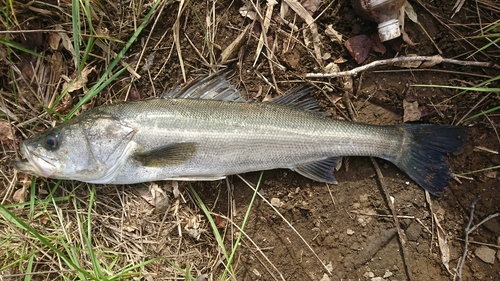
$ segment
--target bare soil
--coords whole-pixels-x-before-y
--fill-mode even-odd
[[[497,173],[481,172],[467,175],[470,179],[452,180],[444,195],[426,200],[424,191],[392,164],[376,159],[384,178],[379,178],[369,157],[349,157],[335,174],[339,184],[330,186],[309,180],[289,170],[265,171],[258,191],[268,200],[273,200],[278,210],[311,247],[315,255],[285,221],[259,197],[252,207],[244,237],[234,261],[238,280],[272,280],[276,279],[293,280],[377,280],[372,278],[381,276],[385,280],[407,280],[409,272],[413,280],[452,280],[464,249],[464,230],[468,223],[472,203],[476,200],[473,225],[500,211],[500,188]],[[209,280],[218,280],[223,270],[221,254],[209,225],[195,201],[186,183],[179,183],[183,197],[174,198],[170,183],[158,182],[159,187],[168,193],[167,211],[147,202],[143,186],[98,186],[93,236],[99,245],[124,253],[129,261],[163,256],[184,268],[189,267],[193,277],[208,274]],[[473,114],[500,105],[498,92],[491,94],[472,92],[447,100],[457,94],[458,90],[412,87],[412,84],[471,86],[499,74],[498,70],[442,63],[427,69],[411,69],[388,66],[368,70],[353,78],[353,92],[350,97],[357,114],[357,121],[374,124],[395,124],[403,122],[403,99],[416,101],[431,113],[417,121],[424,123],[455,124],[472,109]],[[305,74],[323,72],[314,57],[313,46],[304,46],[302,32],[290,34],[290,30],[273,19],[267,35],[268,45],[274,47],[272,60],[286,68],[270,67],[265,50],[254,67],[255,52],[261,30],[257,21],[235,60],[225,65],[236,73],[234,80],[246,98],[259,101],[278,92],[271,88],[273,74],[281,94],[301,83]],[[181,27],[180,44],[188,80],[205,74],[217,62],[211,61],[210,44],[215,44],[214,59],[253,21],[242,17],[238,11],[244,2],[224,1],[193,3],[180,19]],[[157,20],[155,28],[145,46],[146,35],[141,35],[128,53],[128,63],[139,64],[140,79],[133,82],[129,99],[150,98],[174,86],[184,83],[172,31],[178,12],[176,4],[167,5]],[[453,1],[411,1],[421,24],[442,52],[441,57],[498,63],[498,48],[469,56],[476,48],[470,45],[483,46],[486,41],[469,39],[479,27],[475,2],[469,0],[451,20]],[[231,175],[227,181],[190,183],[217,220],[228,249],[239,231],[224,217],[231,217],[233,224],[240,225],[254,192],[239,178]],[[324,31],[330,23],[345,39],[361,34],[370,35],[377,32],[376,24],[365,20],[355,14],[349,0],[322,3],[315,15],[321,36],[322,52],[331,54],[324,65],[339,58],[346,60],[338,65],[342,71],[359,67],[342,44],[330,41]],[[446,157],[452,172],[458,174],[500,165],[500,157],[477,147],[499,151],[498,125],[500,120],[497,112],[459,124],[467,128],[468,139],[461,150]],[[464,262],[462,276],[463,280],[500,280],[500,218],[496,216],[471,233],[468,253]],[[406,19],[404,29],[414,44],[401,43],[399,53],[388,47],[384,56],[371,51],[367,62],[413,54],[431,56],[439,53],[420,26]],[[314,94],[322,107],[336,118],[345,118],[349,115],[343,102],[342,78],[314,78],[306,81],[331,92]],[[166,261],[157,261],[145,267],[141,272],[146,280],[173,280],[183,275]],[[131,78],[125,74],[105,92],[105,96],[94,101],[96,106],[110,100],[124,99],[120,94]],[[399,225],[407,237],[405,245],[401,245],[392,215],[381,187],[381,180],[386,184],[399,217]],[[214,4],[218,28],[214,37],[207,41],[201,24],[205,20]],[[449,249],[449,272],[443,264],[443,254],[438,244],[437,223],[442,227]],[[497,252],[493,265],[482,261],[475,253],[483,242]],[[498,20],[499,10],[487,9],[486,3],[499,6],[493,1],[478,2],[483,22]],[[257,184],[260,172],[240,175],[253,184]],[[10,160],[15,157],[15,148],[1,143]],[[5,93],[12,90],[5,75],[0,86]],[[82,188],[74,194],[84,203],[88,192]],[[116,228],[122,229],[122,238],[110,239]],[[407,252],[408,264],[403,263],[402,246]],[[27,131],[16,127],[17,142],[24,137],[18,130]],[[147,58],[152,58],[150,68],[142,68]],[[40,44],[37,51],[48,50],[47,44]],[[103,72],[103,65],[97,64],[96,72]],[[70,184],[59,193],[67,195]],[[47,182],[39,179],[41,191]],[[149,24],[144,34],[148,34],[153,24]],[[279,15],[279,4],[272,15]],[[136,61],[144,49],[143,60]],[[321,261],[332,271],[330,276]],[[90,76],[89,86],[97,79]],[[499,88],[498,82],[488,87]],[[78,91],[72,98],[78,101]],[[22,188],[19,181],[14,188]],[[296,18],[299,28],[303,24]]]

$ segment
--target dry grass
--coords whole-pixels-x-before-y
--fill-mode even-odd
[[[326,64],[346,55],[343,46],[318,33],[325,28],[295,1],[287,0],[295,14],[292,21],[277,21],[280,4],[258,6],[256,2],[248,2],[244,9],[255,12],[252,17],[231,20],[238,8],[232,1],[224,1],[224,9],[215,1],[200,2],[182,1],[149,1],[144,2],[82,1],[45,3],[34,1],[25,3],[8,1],[2,3],[1,25],[6,28],[0,35],[1,84],[0,95],[1,184],[0,229],[1,278],[15,280],[35,278],[49,280],[241,280],[243,258],[257,259],[261,273],[245,273],[245,278],[288,280],[283,271],[293,268],[284,266],[248,235],[241,225],[249,218],[252,205],[243,211],[236,207],[230,181],[206,184],[211,191],[228,192],[223,203],[216,195],[214,202],[207,203],[183,183],[178,191],[168,183],[127,186],[97,186],[76,182],[36,178],[18,173],[10,166],[11,161],[21,156],[17,147],[20,141],[94,106],[120,101],[150,98],[175,85],[183,83],[200,74],[218,69],[224,64],[236,70],[244,97],[262,100],[289,87],[290,83],[303,82],[306,73],[327,72],[332,66]],[[453,25],[448,19],[439,19],[464,48],[459,58],[471,55],[481,61],[492,62],[498,59],[497,38],[486,48],[461,34],[474,27]],[[334,91],[353,91],[341,83],[324,77],[306,80],[320,88],[328,99],[322,101],[337,115],[347,116]],[[327,273],[332,269],[325,264],[326,257],[316,253],[316,248],[309,245],[305,249],[315,257],[311,261],[320,273]],[[327,6],[320,6],[313,16],[321,15],[327,11],[335,16],[342,1],[333,1]],[[498,13],[498,7],[489,2],[479,1],[480,8]],[[212,209],[221,204],[228,207],[225,215],[217,215]],[[302,51],[304,66],[296,62],[293,55],[298,48]],[[496,22],[491,18],[482,18],[480,31]],[[490,108],[487,100],[477,105],[474,113]],[[460,119],[468,110],[456,112]]]

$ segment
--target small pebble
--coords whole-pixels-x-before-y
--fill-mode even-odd
[[[485,246],[481,246],[474,251],[475,255],[485,263],[494,264],[494,262],[496,251],[492,249]]]
[[[330,277],[325,273],[321,279],[319,280],[322,281],[331,281]]]
[[[373,278],[375,276],[374,273],[369,271],[370,272],[365,272],[363,276],[363,277],[368,278]]]
[[[393,274],[393,273],[387,270],[386,271],[383,277],[384,279],[392,276]]]
[[[347,229],[347,233],[346,231],[347,235],[353,235],[354,233],[355,232],[351,229]]]

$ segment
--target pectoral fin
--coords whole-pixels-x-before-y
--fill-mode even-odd
[[[148,151],[141,152],[134,154],[133,158],[144,166],[151,167],[162,167],[182,165],[183,164],[190,159],[195,156],[197,149],[197,143],[193,142],[187,142],[183,143],[177,143],[171,144],[153,149]]]
[[[298,166],[293,169],[300,174],[306,177],[319,182],[324,182],[334,184],[338,183],[334,177],[332,171],[339,163],[341,161],[341,157],[331,157],[326,159],[319,161]]]

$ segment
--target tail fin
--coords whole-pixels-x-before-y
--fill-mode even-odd
[[[449,185],[449,181],[451,177],[448,165],[443,158],[446,153],[457,151],[462,146],[463,142],[466,138],[465,130],[461,127],[446,125],[414,124],[397,125],[402,126],[409,136],[411,140],[407,148],[403,149],[403,153],[395,163],[401,169],[420,186],[434,195],[438,195]]]

